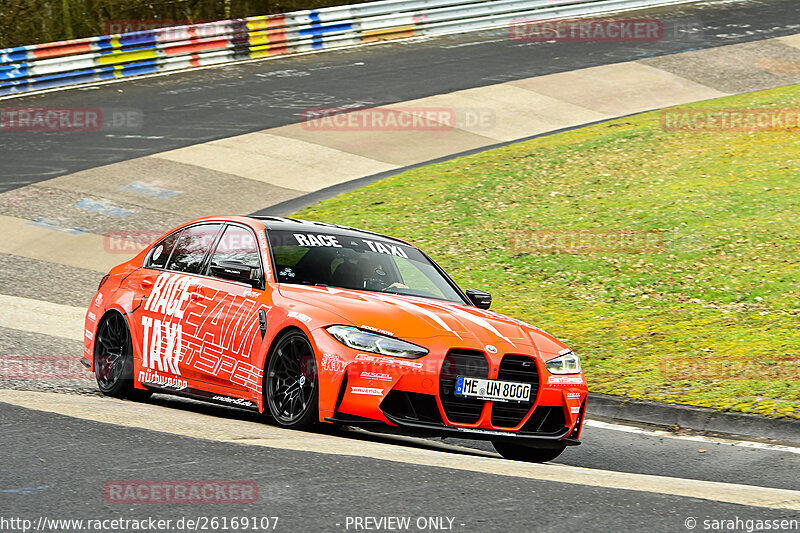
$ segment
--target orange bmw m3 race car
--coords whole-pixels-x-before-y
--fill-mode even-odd
[[[115,267],[104,277],[86,315],[84,364],[94,372],[102,394],[122,398],[145,397],[154,392],[181,395],[263,412],[284,428],[301,428],[328,423],[425,436],[443,436],[490,440],[503,457],[533,461],[551,461],[568,446],[579,444],[588,392],[578,357],[565,345],[535,326],[489,311],[491,295],[474,289],[463,291],[425,252],[402,240],[343,226],[277,217],[222,216],[195,220],[170,231],[131,260]]]

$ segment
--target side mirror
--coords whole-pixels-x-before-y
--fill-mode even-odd
[[[260,276],[262,271],[258,268],[252,267],[239,261],[231,260],[212,263],[210,267],[211,273],[216,277],[237,282],[245,283],[255,287],[260,287],[261,283]]]
[[[483,309],[489,309],[492,302],[492,298],[490,293],[483,291],[475,289],[467,289],[465,292],[469,300],[477,307]]]

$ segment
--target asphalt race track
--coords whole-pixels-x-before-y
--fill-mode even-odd
[[[158,472],[159,478],[195,479],[199,468],[208,479],[257,479],[262,500],[256,506],[207,506],[199,510],[190,506],[138,506],[125,515],[177,519],[183,516],[212,515],[262,515],[279,517],[279,531],[343,530],[348,516],[375,516],[454,517],[454,531],[513,530],[526,523],[545,530],[568,529],[584,530],[587,524],[602,530],[635,530],[645,521],[652,523],[651,531],[676,531],[688,516],[756,516],[764,512],[745,511],[738,506],[625,491],[604,490],[557,483],[532,482],[519,479],[421,467],[349,457],[327,461],[314,454],[206,442],[139,430],[122,430],[110,425],[77,422],[73,419],[11,407],[5,414],[9,423],[25,427],[36,426],[51,436],[48,441],[29,446],[26,435],[4,426],[4,444],[14,451],[6,458],[19,466],[3,484],[16,484],[21,492],[3,495],[7,508],[22,516],[37,516],[46,510],[48,517],[78,518],[117,516],[121,510],[104,502],[101,488],[112,471],[114,476],[137,477],[148,472]],[[82,457],[76,444],[78,434],[95,449]],[[68,489],[77,482],[74,472],[80,472],[79,481],[84,490]],[[61,466],[55,471],[40,466],[56,462]],[[771,512],[773,516],[790,516],[780,512]],[[670,522],[674,527],[660,528]]]
[[[250,412],[157,395],[143,403],[102,399],[88,373],[85,378],[60,381],[0,379],[0,532],[23,530],[5,519],[28,519],[42,531],[81,530],[47,522],[56,519],[172,519],[165,531],[204,529],[175,526],[179,519],[246,516],[279,518],[274,531],[748,531],[748,520],[770,521],[770,530],[800,531],[800,443],[738,441],[731,438],[674,433],[588,421],[579,447],[569,449],[550,465],[531,465],[502,460],[485,441],[410,439],[349,430],[313,434],[280,430]],[[389,44],[199,70],[3,100],[0,107],[89,107],[131,110],[145,117],[141,129],[64,133],[0,132],[0,196],[60,176],[178,148],[300,122],[302,110],[311,107],[369,107],[572,70],[799,34],[800,4],[795,0],[705,2],[648,12],[663,19],[666,27],[700,25],[703,29],[692,37],[648,43],[520,43],[508,40],[506,30]],[[0,253],[0,304],[26,306],[35,301],[75,309],[84,308],[95,291],[100,274],[90,269]],[[103,487],[118,480],[236,480],[256,483],[259,497],[254,503],[206,505],[122,503],[108,500]],[[8,309],[0,311],[0,354],[80,354],[81,337],[14,327]],[[58,205],[40,198],[43,219],[59,219]],[[390,528],[389,517],[409,518],[408,528]],[[8,212],[26,197],[18,196],[2,205]],[[717,527],[713,520],[742,521]]]
[[[474,87],[600,65],[782,36],[797,33],[800,19],[800,4],[793,0],[747,1],[705,2],[697,7],[679,7],[647,11],[647,16],[661,17],[667,30],[663,40],[650,43],[524,43],[509,40],[507,30],[398,43],[222,67],[102,86],[5,100],[6,106],[94,107],[104,109],[135,110],[144,114],[143,127],[134,131],[63,133],[18,133],[0,141],[3,153],[0,169],[0,192],[77,171],[175,148],[301,121],[301,110],[311,107],[368,106],[397,102]],[[669,28],[689,27],[699,23],[704,29],[690,36],[670,37]]]
[[[128,411],[137,419],[140,404],[107,400],[76,402],[84,420],[8,405],[3,407],[2,440],[9,464],[19,465],[3,474],[3,497],[15,514],[35,520],[39,517],[87,519],[125,517],[131,519],[156,518],[178,520],[184,517],[261,515],[280,516],[279,531],[347,531],[347,517],[452,517],[454,531],[561,530],[684,531],[686,520],[790,520],[800,516],[796,489],[797,449],[792,452],[741,449],[727,444],[704,444],[702,455],[695,442],[677,439],[629,438],[623,433],[586,428],[586,457],[601,453],[608,459],[595,470],[583,470],[585,483],[542,481],[540,472],[526,478],[527,464],[488,459],[479,451],[445,449],[453,469],[430,465],[426,454],[442,454],[435,442],[343,432],[336,435],[316,434],[310,447],[301,442],[309,434],[295,432],[282,441],[278,431],[259,432],[263,439],[248,438],[247,429],[232,433],[230,428],[261,424],[253,414],[171,398],[155,397],[148,408],[164,413],[164,428],[176,417],[186,420],[202,416],[197,431],[206,432],[206,437],[192,438],[139,428],[158,427],[154,419],[130,421]],[[259,503],[240,505],[122,505],[104,498],[103,486],[111,480],[161,480],[210,479],[255,481],[259,491]],[[792,510],[739,505],[719,501],[731,487],[745,498],[755,498],[756,486],[791,489],[769,495],[771,504]],[[615,467],[625,462],[620,471],[652,472],[661,476],[650,489],[648,476],[633,476],[620,484]],[[747,484],[725,485],[714,483],[687,489],[697,497],[679,497],[669,492],[684,490],[688,479]],[[108,416],[118,418],[118,425],[91,421],[95,408],[108,410]],[[582,451],[569,450],[558,463],[573,463]],[[536,467],[559,479],[558,465]],[[486,473],[500,467],[492,462],[512,465],[501,475]],[[30,441],[30,427],[48,438]],[[347,453],[332,441],[344,438]],[[192,434],[191,430],[174,428],[178,435]],[[381,451],[381,460],[373,459],[376,445]],[[305,450],[319,446],[321,453]]]

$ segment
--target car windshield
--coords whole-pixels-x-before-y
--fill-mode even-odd
[[[327,286],[415,296],[464,303],[458,292],[436,268],[427,257],[415,248],[379,238],[350,236],[334,234],[269,230],[269,239],[274,259],[277,281],[281,283]]]

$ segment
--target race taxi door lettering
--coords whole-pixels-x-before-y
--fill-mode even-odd
[[[181,366],[198,374],[204,382],[239,387],[259,392],[263,375],[262,367],[251,365],[254,344],[259,336],[258,295],[239,288],[230,289],[224,280],[211,280],[204,287],[204,297],[196,303],[191,303],[182,322],[184,341]]]
[[[168,372],[177,375],[181,374],[178,365],[182,351],[182,326],[179,321],[183,318],[185,305],[190,295],[189,286],[192,279],[176,274],[162,273],[156,280],[150,295],[143,310],[161,315],[161,319],[142,315],[141,323],[143,328],[142,343],[142,363],[145,368]]]

